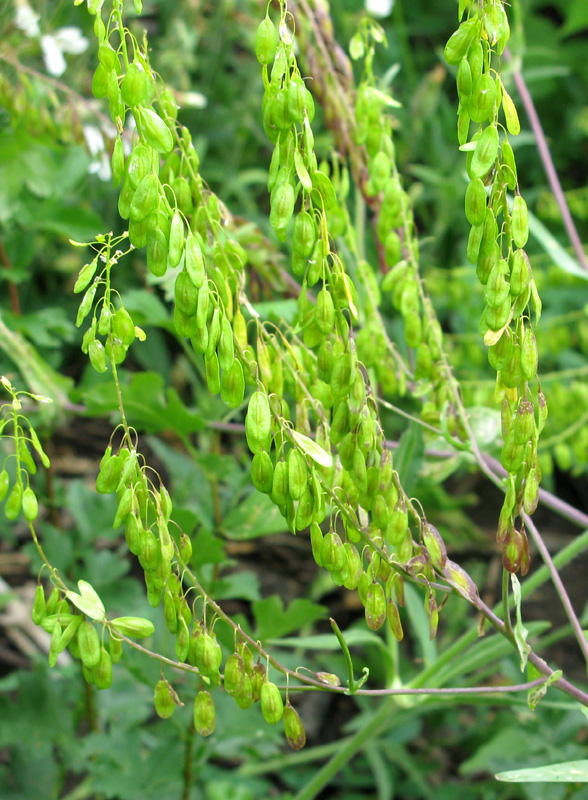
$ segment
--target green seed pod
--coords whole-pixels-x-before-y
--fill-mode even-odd
[[[518,248],[523,248],[527,242],[529,234],[528,221],[528,212],[525,200],[519,194],[514,198],[511,217],[511,226],[513,239]]]
[[[80,651],[80,656],[84,665],[89,669],[96,667],[100,663],[101,657],[101,646],[98,634],[94,626],[88,621],[84,620],[80,625],[77,635],[78,644]]]
[[[332,331],[335,323],[335,312],[333,300],[329,291],[323,287],[318,295],[314,314],[315,324],[322,334],[326,335]]]
[[[112,663],[116,665],[122,656],[122,640],[115,636],[111,633],[109,636],[109,651]],[[70,645],[70,652],[71,650],[71,643]]]
[[[256,34],[255,45],[255,51],[257,59],[260,64],[267,66],[273,62],[276,55],[278,44],[278,35],[275,26],[269,17],[270,16],[266,16],[259,26]]]
[[[127,516],[131,511],[132,506],[133,492],[131,487],[129,486],[124,491],[119,501],[116,514],[113,523],[113,528],[116,529],[124,522]]]
[[[478,37],[480,29],[480,22],[476,19],[461,23],[458,29],[454,32],[445,45],[444,52],[445,60],[452,65],[458,65],[466,55],[473,41]]]
[[[395,603],[394,603],[391,598],[387,602],[386,616],[390,628],[397,641],[402,641],[403,637],[404,636],[398,609]]]
[[[525,251],[521,249],[514,250],[512,258],[510,282],[510,289],[513,297],[518,297],[524,294],[530,284],[531,276],[531,270],[529,260]]]
[[[266,451],[262,450],[254,455],[251,466],[251,475],[252,481],[256,489],[262,493],[269,494],[272,492],[274,471],[273,465],[270,457]]]
[[[516,163],[512,147],[506,138],[501,145],[501,149],[503,165],[503,169],[502,171],[506,185],[511,191],[515,189],[518,181]]]
[[[245,679],[248,677],[242,657],[238,653],[234,653],[228,657],[225,664],[224,673],[224,686],[225,690],[230,696],[235,697],[243,692],[245,684]]]
[[[113,149],[113,153],[111,161],[111,165],[113,180],[113,184],[115,187],[119,185],[124,175],[124,154],[122,142],[120,135],[118,135]]]
[[[323,536],[322,532],[318,524],[314,520],[310,526],[310,538],[313,557],[319,567],[323,566],[322,558],[321,551],[322,553]]]
[[[202,736],[209,736],[214,732],[216,725],[216,713],[213,699],[209,692],[205,691],[200,691],[196,697],[193,712],[195,730]]]
[[[36,625],[40,625],[42,621],[46,616],[46,608],[45,593],[42,585],[38,584],[35,591],[35,596],[31,616],[32,620]]]
[[[152,173],[148,173],[142,179],[135,190],[132,199],[129,211],[129,217],[134,222],[142,222],[156,209],[160,186],[158,176]]]
[[[203,676],[211,678],[216,683],[220,683],[219,670],[222,659],[222,651],[215,637],[207,633],[204,633],[197,637],[196,636],[194,654],[195,664]]]
[[[295,501],[301,498],[308,485],[308,470],[306,461],[300,450],[293,448],[289,452],[287,457],[288,469],[288,491],[291,498]]]
[[[5,507],[5,515],[8,520],[12,520],[16,519],[20,512],[22,503],[22,484],[17,482],[13,487],[6,500]]]
[[[469,171],[473,178],[483,178],[495,163],[498,154],[499,140],[498,131],[495,125],[490,125],[485,128],[477,142],[471,162]]]
[[[485,293],[486,301],[491,307],[498,307],[503,305],[510,297],[510,284],[505,280],[509,272],[506,260],[501,259],[493,267],[487,280]]]
[[[307,487],[298,502],[296,509],[294,521],[294,526],[296,530],[303,530],[308,527],[313,520],[314,516],[314,499],[312,491]]]
[[[267,395],[261,391],[256,391],[252,395],[249,401],[248,409],[245,421],[246,436],[248,445],[251,452],[256,453],[266,448],[270,436],[272,419]]]
[[[351,386],[352,380],[355,376],[353,369],[353,359],[350,351],[346,351],[337,357],[334,363],[333,368],[330,385],[334,400],[340,399],[347,395]]]
[[[205,358],[205,367],[207,383],[210,392],[214,395],[218,394],[220,391],[220,371],[217,353],[215,351],[210,358]]]
[[[295,201],[296,197],[294,187],[289,183],[284,183],[275,190],[270,213],[270,223],[280,241],[285,241],[286,235],[286,230],[294,212]]]
[[[116,631],[124,635],[135,638],[145,638],[154,634],[154,626],[151,621],[143,618],[135,617],[125,616],[111,620],[109,625]]]
[[[230,408],[236,408],[240,406],[243,401],[245,384],[243,369],[239,360],[235,358],[232,363],[228,368],[223,370],[220,387],[221,398],[226,405]]]
[[[524,380],[531,381],[537,373],[538,365],[538,353],[536,341],[534,333],[531,328],[525,328],[523,343],[521,349],[521,370]]]
[[[56,621],[54,625],[50,643],[49,656],[48,658],[50,667],[54,667],[56,665],[58,656],[60,651],[59,648],[59,643],[61,639],[62,630],[59,621]]]
[[[61,593],[57,587],[53,587],[49,597],[46,604],[46,613],[48,617],[55,614],[61,599]]]
[[[156,712],[160,718],[167,719],[171,717],[175,711],[176,705],[175,693],[171,686],[167,680],[161,679],[156,685],[154,691],[154,703]]]
[[[386,620],[386,600],[383,587],[377,582],[373,582],[368,589],[365,606],[365,613],[366,623],[371,630],[376,631],[380,629]]]
[[[175,604],[173,596],[169,588],[166,588],[164,592],[164,618],[168,629],[171,634],[176,634],[178,627],[178,622]]]
[[[513,432],[510,433],[503,446],[501,456],[501,463],[505,470],[509,473],[515,474],[521,466],[525,455],[525,443],[519,444],[515,443]]]
[[[505,387],[510,388],[516,388],[522,383],[521,349],[519,345],[515,343],[512,349],[511,355],[508,364],[501,370],[500,375],[501,380]]]
[[[488,359],[491,366],[496,370],[502,370],[508,363],[512,354],[513,342],[513,337],[511,332],[507,327],[503,332],[499,340],[494,344],[489,347],[488,354]]]
[[[287,96],[287,110],[290,120],[296,123],[302,123],[306,108],[306,89],[302,81],[299,77],[298,79],[292,79],[288,87]],[[310,190],[310,180],[308,177],[309,185]]]
[[[158,114],[151,109],[142,107],[138,108],[134,112],[139,132],[143,140],[158,153],[168,154],[173,149],[174,143],[172,132]]]
[[[353,543],[346,542],[343,546],[346,559],[346,563],[339,574],[343,574],[343,584],[348,590],[353,590],[358,587],[363,571],[363,565],[357,549]]]
[[[314,218],[308,211],[302,211],[297,214],[294,223],[292,244],[294,253],[302,259],[305,260],[311,257],[317,240],[317,230]]]
[[[175,646],[175,650],[176,656],[180,662],[184,663],[187,659],[189,654],[190,640],[190,635],[187,622],[182,613],[184,607],[182,604],[180,612],[177,616],[178,624]]]
[[[180,213],[177,209],[173,214],[170,229],[168,256],[169,265],[173,268],[177,267],[181,260],[184,248],[184,223]]]
[[[281,720],[283,715],[284,706],[280,691],[276,685],[269,681],[265,681],[261,689],[260,702],[261,700],[261,709],[265,720],[270,724],[275,724]]]
[[[113,676],[112,667],[112,661],[109,652],[103,647],[101,647],[99,661],[92,669],[93,682],[97,689],[104,690],[111,688]],[[84,661],[84,666],[88,666],[87,665]]]
[[[491,117],[493,112],[494,107],[497,101],[498,87],[497,83],[489,73],[484,73],[474,83],[467,107],[467,111],[472,121],[478,123],[482,123]]]
[[[276,462],[273,476],[271,494],[272,501],[279,507],[285,506],[289,497],[288,482],[288,463],[284,460],[280,460]]]
[[[343,544],[338,534],[334,532],[330,532],[324,536],[321,551],[321,559],[325,568],[332,572],[339,572],[345,565],[347,557]]]
[[[103,462],[96,480],[96,491],[104,494],[114,492],[118,486],[124,464],[120,454],[116,456],[111,456]]]
[[[472,92],[473,80],[471,67],[469,61],[465,57],[460,61],[456,78],[456,82],[459,99],[462,104],[467,105],[467,104]]]
[[[523,495],[523,505],[524,511],[528,514],[533,514],[537,507],[539,494],[539,477],[537,469],[533,466],[529,471],[526,477]]]
[[[98,99],[102,99],[107,96],[108,80],[109,80],[110,70],[105,69],[103,65],[99,63],[93,75],[91,87],[93,96]]]
[[[220,311],[217,305],[215,306],[209,326],[208,345],[205,354],[207,359],[212,357],[216,350],[220,335]]]
[[[118,128],[119,122],[124,124],[125,113],[126,109],[122,100],[118,78],[116,72],[113,71],[109,73],[107,87],[107,96],[109,104],[109,109],[111,118]]]
[[[266,679],[266,673],[262,664],[258,662],[252,669],[251,678],[253,702],[259,702],[261,695],[261,691]]]
[[[198,305],[198,290],[192,281],[186,269],[178,273],[174,286],[174,297],[177,309],[184,315],[188,317],[195,316]]]
[[[9,487],[10,483],[9,475],[6,469],[4,467],[0,473],[0,503],[4,500],[8,492]]]
[[[132,107],[140,105],[144,103],[149,103],[153,94],[153,80],[140,62],[134,61],[129,66],[121,84],[121,92],[122,98],[126,105]]]
[[[192,234],[186,238],[185,245],[185,267],[192,282],[198,289],[203,285],[206,275],[205,262],[199,238]]]
[[[166,235],[160,227],[147,232],[147,266],[151,273],[157,277],[162,277],[167,270],[168,252],[168,241]]]
[[[196,323],[199,329],[204,328],[207,324],[209,305],[210,307],[210,289],[208,281],[206,279],[198,293],[198,303],[196,315]]]
[[[497,306],[486,305],[483,316],[483,320],[490,330],[495,331],[500,331],[508,322],[511,311],[511,307],[510,298],[508,297],[501,305]]]
[[[138,555],[139,562],[144,570],[151,573],[155,573],[159,569],[161,562],[161,548],[158,540],[151,530],[142,530],[141,541],[141,549]]]
[[[38,503],[37,498],[33,490],[29,486],[24,491],[22,497],[22,507],[25,518],[28,522],[32,522],[38,517]]]
[[[395,266],[400,260],[402,256],[402,243],[397,232],[393,230],[391,230],[386,237],[384,247],[386,264],[391,268]]]
[[[112,331],[114,334],[122,343],[126,347],[130,346],[136,338],[135,326],[130,315],[122,306],[112,317]]]
[[[532,403],[522,398],[519,402],[516,413],[514,417],[513,436],[515,444],[524,444],[531,439],[535,432],[535,422],[534,409]]]
[[[234,352],[233,333],[231,324],[227,317],[223,316],[220,322],[220,329],[218,343],[218,354],[220,367],[224,370],[231,368],[234,360]]]
[[[374,193],[378,193],[384,189],[386,184],[390,177],[391,171],[391,164],[389,156],[383,151],[378,151],[368,164],[368,171],[374,191]]]
[[[472,226],[477,226],[484,223],[486,211],[486,190],[482,181],[480,178],[476,178],[468,184],[465,197],[465,211],[467,219]]]
[[[141,249],[147,245],[147,238],[148,228],[146,219],[140,222],[131,219],[128,226],[129,240],[134,247],[138,249]]]
[[[283,720],[285,733],[287,741],[291,748],[295,750],[300,750],[306,745],[306,736],[303,724],[297,712],[288,701],[283,710]]]
[[[432,564],[434,568],[440,571],[444,569],[447,561],[447,553],[445,544],[441,536],[435,527],[428,523],[423,526],[423,543],[428,552]]]

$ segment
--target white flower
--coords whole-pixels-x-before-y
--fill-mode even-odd
[[[102,153],[105,149],[104,139],[100,129],[92,125],[83,125],[83,132],[88,150],[92,156]]]
[[[365,8],[367,13],[376,18],[383,18],[388,16],[391,12],[394,4],[394,0],[365,0]]]
[[[80,29],[72,26],[59,28],[54,34],[41,36],[41,44],[45,65],[48,73],[56,77],[60,76],[64,73],[67,66],[63,53],[79,54],[87,48],[89,43],[87,38],[82,35]]]
[[[176,96],[180,106],[192,108],[202,109],[206,107],[208,102],[206,96],[199,92],[193,91],[188,91],[186,92],[177,92]]]
[[[53,36],[44,34],[41,38],[41,45],[43,53],[43,59],[48,73],[53,76],[61,76],[65,71],[67,65],[61,50],[57,44]]]
[[[32,9],[28,3],[25,1],[17,2],[15,22],[16,26],[25,33],[26,36],[31,38],[40,36],[39,22],[40,15]]]
[[[105,151],[101,155],[99,160],[94,160],[90,165],[88,170],[89,174],[96,174],[101,181],[109,181],[112,175],[110,163],[108,156]]]

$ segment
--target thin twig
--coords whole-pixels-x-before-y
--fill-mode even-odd
[[[541,159],[550,185],[558,206],[569,238],[576,256],[583,269],[588,272],[588,262],[579,236],[553,162],[549,146],[530,93],[522,73],[518,69],[513,69],[513,77],[534,134]],[[507,47],[504,52],[506,62],[512,61],[512,56]]]
[[[525,514],[523,516],[526,529],[530,531],[532,538],[544,561],[550,572],[551,578],[565,611],[574,631],[575,636],[588,664],[588,642],[582,630],[580,623],[571,603],[569,596],[564,586],[560,576],[554,564],[550,554],[537,528],[529,515]]]

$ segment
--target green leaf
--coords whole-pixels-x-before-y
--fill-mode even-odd
[[[92,619],[97,620],[105,619],[105,608],[99,596],[90,584],[83,580],[79,580],[78,585],[81,595],[71,591],[65,592],[68,599],[80,610]]]
[[[576,259],[571,256],[559,243],[556,239],[540,220],[528,209],[528,221],[530,234],[534,236],[548,256],[564,271],[588,281],[588,274],[581,266]]]
[[[516,642],[520,657],[521,671],[524,671],[527,663],[527,658],[530,651],[530,647],[527,643],[527,638],[529,633],[522,623],[521,606],[521,591],[520,584],[516,576],[513,572],[510,577],[513,591],[513,596],[516,614],[516,623],[514,627],[514,633]]]
[[[232,540],[248,540],[284,531],[285,527],[284,519],[277,508],[266,495],[253,492],[243,501],[230,510],[226,515],[223,521],[223,533]]]
[[[564,782],[583,783],[588,782],[588,760],[578,760],[553,764],[535,768],[529,768],[510,771],[495,774],[496,780],[511,782]]]
[[[424,445],[421,426],[415,422],[411,422],[407,429],[402,435],[400,439],[398,448],[394,454],[394,467],[398,473],[400,482],[406,492],[410,495],[415,487],[423,462],[424,452]]]
[[[277,594],[268,598],[254,602],[252,608],[256,623],[256,638],[263,640],[284,636],[297,630],[301,627],[323,618],[326,612],[325,608],[307,599],[299,598],[295,599],[285,611],[283,607],[283,601]]]

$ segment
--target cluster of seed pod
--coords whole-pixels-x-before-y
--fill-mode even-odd
[[[11,396],[11,402],[0,406],[0,437],[13,440],[14,453],[5,457],[0,473],[0,502],[5,501],[4,512],[7,519],[11,521],[16,519],[22,511],[27,522],[32,523],[38,518],[38,498],[29,483],[29,475],[36,475],[37,465],[31,453],[30,445],[44,467],[48,468],[50,463],[37,434],[27,417],[21,413],[22,407],[20,395],[29,393],[16,392],[8,378],[1,376],[0,383]],[[9,460],[15,460],[14,480],[12,480],[6,465]],[[32,394],[32,398],[45,402],[50,402],[45,398]]]
[[[514,519],[523,512],[532,513],[536,506],[541,471],[537,451],[537,440],[546,420],[547,408],[543,393],[530,385],[537,375],[538,355],[531,319],[531,309],[539,318],[541,306],[525,247],[529,235],[527,206],[519,191],[515,159],[508,137],[519,133],[520,125],[514,104],[493,65],[493,58],[501,57],[511,32],[502,1],[486,0],[481,4],[467,1],[460,3],[459,18],[468,15],[445,45],[445,59],[457,68],[457,86],[459,98],[458,137],[461,148],[467,153],[467,170],[470,181],[465,195],[465,214],[471,226],[467,249],[468,260],[476,265],[477,276],[485,289],[486,306],[480,322],[480,332],[488,349],[489,362],[497,372],[496,399],[502,403],[502,430],[504,441],[501,458],[503,466],[509,475],[509,484],[499,522],[498,539],[503,547],[503,564],[510,571],[527,571],[529,563],[528,546],[524,528],[516,529]],[[509,204],[508,191],[515,191],[514,200]],[[504,124],[498,119],[501,107],[504,115]]]
[[[400,105],[377,87],[372,68],[374,42],[380,42],[383,35],[373,23],[363,31],[362,46],[352,57],[365,55],[364,76],[357,92],[355,107],[355,143],[365,149],[366,179],[362,188],[374,215],[374,229],[380,248],[382,270],[386,273],[379,286],[368,264],[360,262],[358,271],[364,284],[369,286],[366,308],[369,312],[367,323],[357,338],[358,351],[368,367],[373,369],[384,394],[405,394],[408,380],[410,389],[418,385],[417,397],[428,395],[421,414],[429,423],[438,424],[447,392],[441,362],[442,332],[433,310],[421,287],[418,271],[419,252],[410,202],[395,165],[395,150],[390,116],[386,112],[388,107]],[[405,343],[416,352],[412,366],[400,358],[397,348],[388,346],[376,308],[381,292],[391,295],[392,305],[402,316]]]

